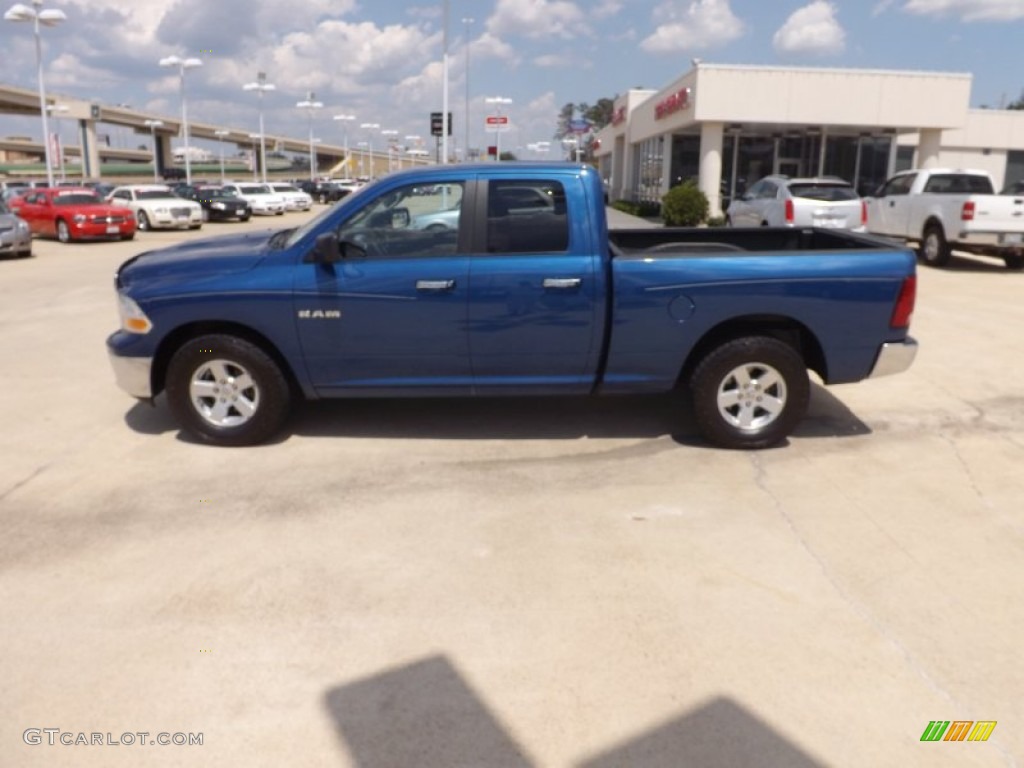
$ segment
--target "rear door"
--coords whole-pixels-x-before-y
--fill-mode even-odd
[[[579,178],[567,175],[556,178],[494,178],[480,184],[482,194],[474,214],[476,225],[470,267],[468,330],[475,391],[479,393],[587,393],[592,387],[600,354],[604,299],[600,269],[602,263],[583,187]]]

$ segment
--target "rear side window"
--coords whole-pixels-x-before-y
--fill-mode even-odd
[[[829,202],[837,202],[855,200],[859,197],[853,188],[847,184],[807,183],[798,183],[789,185],[789,191],[793,197]]]
[[[990,180],[984,176],[965,174],[938,174],[929,178],[924,189],[924,193],[945,194],[992,194],[994,190]]]
[[[555,253],[567,251],[569,246],[569,227],[567,215],[565,190],[561,183],[547,180],[492,180],[488,184],[487,253]]]

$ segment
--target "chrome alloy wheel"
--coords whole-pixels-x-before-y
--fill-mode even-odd
[[[759,430],[775,422],[786,408],[787,390],[785,380],[778,370],[766,364],[752,362],[738,366],[725,375],[718,388],[717,403],[719,412],[724,421],[736,428],[743,430]]]
[[[249,372],[236,362],[222,359],[205,360],[193,373],[189,382],[189,398],[195,411],[208,423],[217,427],[237,427],[250,421],[258,411],[260,404],[260,390]]]

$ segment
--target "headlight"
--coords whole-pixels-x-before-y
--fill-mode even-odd
[[[20,232],[29,231],[29,225],[24,221],[19,219],[17,222],[17,230]]]
[[[161,206],[156,208],[155,207],[154,212],[158,214],[167,214],[170,210],[166,207]]]
[[[133,299],[118,291],[118,307],[122,329],[130,333],[143,334],[148,333],[152,328],[152,323]]]
[[[84,223],[87,219],[86,215],[80,214],[75,214],[72,218],[74,223],[79,224]]]
[[[219,202],[215,202],[211,204],[211,208],[218,210],[225,210],[226,207],[224,203]]]

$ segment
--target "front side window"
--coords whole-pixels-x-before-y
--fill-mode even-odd
[[[366,251],[369,257],[404,257],[449,255],[456,253],[464,187],[460,181],[434,185],[410,185],[391,190],[370,201],[346,220],[338,230],[339,242],[353,244]]]
[[[562,183],[545,180],[513,180],[505,181],[491,180],[488,185],[487,253],[555,253],[569,250],[569,229],[565,191]]]

